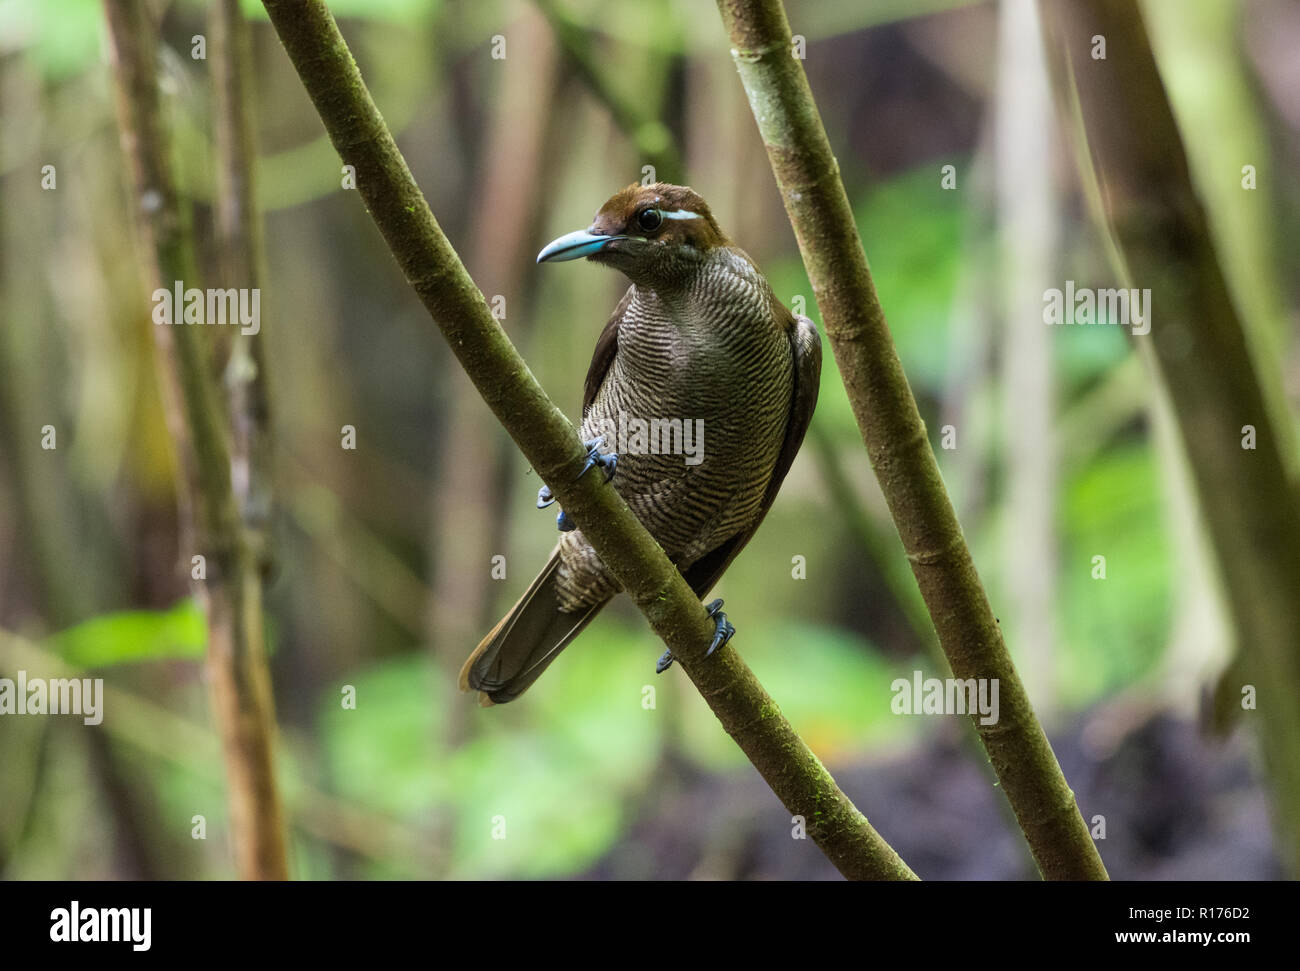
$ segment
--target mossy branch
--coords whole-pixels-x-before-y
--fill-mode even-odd
[[[184,473],[178,488],[186,533],[184,545],[206,557],[206,579],[193,582],[193,594],[204,606],[208,629],[208,661],[215,718],[223,741],[238,872],[247,879],[287,879],[285,829],[273,766],[275,724],[263,642],[264,633],[260,576],[245,539],[232,482],[224,404],[212,372],[207,327],[152,325],[169,427]],[[140,0],[105,0],[122,143],[133,173],[132,209],[149,252],[147,262],[152,288],[170,289],[176,280],[193,287],[198,281],[190,227],[172,176],[158,88],[155,39],[157,31]]]
[[[263,0],[270,19],[343,161],[355,167],[359,194],[404,273],[487,404],[676,657],[721,722],[792,815],[804,816],[809,834],[840,872],[850,878],[915,878],[909,868],[869,825],[796,732],[734,649],[725,648],[706,661],[703,654],[714,630],[699,600],[617,492],[596,476],[577,477],[586,456],[573,425],[546,395],[501,328],[432,214],[372,99],[333,18],[322,0]]]
[[[1001,715],[997,724],[975,726],[1042,874],[1047,879],[1106,879],[1106,871],[1011,659],[963,536],[877,296],[843,183],[801,62],[793,53],[791,32],[781,0],[718,0],[718,8],[733,45],[732,53],[769,156],[864,443],[940,641],[957,678],[998,679]]]

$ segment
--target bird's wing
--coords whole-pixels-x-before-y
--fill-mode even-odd
[[[605,378],[617,352],[618,328],[632,298],[633,288],[629,288],[607,322],[597,341],[589,368],[585,379],[582,412],[584,419]]]
[[[703,598],[716,583],[730,563],[753,536],[772,504],[791,466],[804,438],[814,410],[819,390],[822,352],[820,336],[813,322],[807,317],[795,316],[778,303],[775,311],[788,319],[787,330],[791,344],[794,369],[791,406],[781,450],[776,461],[760,510],[750,526],[701,558],[685,571],[684,576],[696,594]]]

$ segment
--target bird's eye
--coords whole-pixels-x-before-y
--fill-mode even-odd
[[[662,213],[658,209],[648,208],[641,211],[638,216],[638,222],[640,227],[647,232],[651,232],[657,229],[661,226],[663,219]]]

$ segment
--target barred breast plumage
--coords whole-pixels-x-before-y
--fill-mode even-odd
[[[685,570],[702,555],[739,533],[757,517],[781,446],[790,408],[794,367],[790,339],[773,314],[771,288],[745,256],[730,247],[713,252],[695,284],[667,300],[654,291],[632,285],[618,329],[618,350],[603,383],[583,417],[582,438],[592,439],[610,427],[627,428],[635,420],[680,420],[704,429],[703,448],[699,464],[687,464],[684,454],[640,454],[632,449],[620,452],[614,485],[679,569]],[[562,537],[557,582],[562,608],[572,612],[612,596],[619,588],[579,530]],[[617,449],[606,434],[606,452]]]

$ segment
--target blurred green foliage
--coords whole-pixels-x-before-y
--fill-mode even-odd
[[[0,52],[7,48],[24,49],[35,67],[47,78],[55,81],[83,73],[88,65],[96,61],[100,47],[103,15],[101,0],[0,0]]]
[[[1059,514],[1063,553],[1061,610],[1066,638],[1061,651],[1060,687],[1067,703],[1078,708],[1122,687],[1140,682],[1153,668],[1164,651],[1172,609],[1170,560],[1162,500],[1162,487],[1150,448],[1134,443],[1103,454],[1068,482]],[[1093,556],[1105,556],[1105,579],[1094,578]]]
[[[357,709],[345,711],[334,693],[320,699],[321,734],[329,770],[341,795],[359,804],[416,822],[434,805],[450,814],[456,835],[447,875],[551,877],[572,874],[590,866],[620,835],[639,794],[651,783],[666,729],[657,704],[686,705],[684,731],[692,739],[691,758],[716,771],[734,770],[747,764],[679,671],[660,678],[652,673],[658,642],[641,627],[603,619],[547,672],[547,691],[531,692],[509,707],[483,715],[479,734],[460,748],[438,744],[440,721],[449,715],[430,704],[439,675],[426,657],[402,657],[355,673],[349,681],[357,690]],[[897,737],[905,729],[877,704],[863,705],[863,698],[887,694],[890,681],[911,671],[879,660],[856,639],[822,627],[766,625],[745,632],[744,653],[763,681],[781,685],[781,709],[825,758],[848,757],[865,745]],[[488,838],[503,816],[505,838]]]

